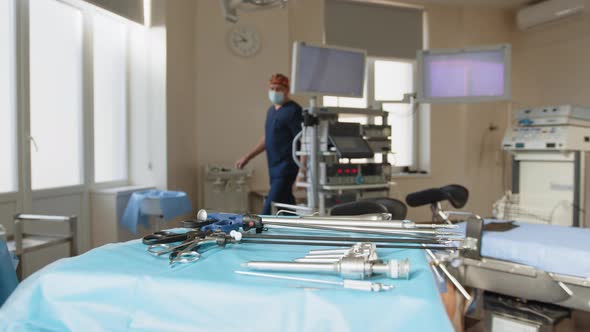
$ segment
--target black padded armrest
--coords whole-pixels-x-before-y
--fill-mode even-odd
[[[383,205],[377,202],[371,201],[356,201],[354,202],[344,203],[333,206],[330,211],[330,215],[335,216],[351,216],[367,214],[380,213],[388,213],[387,208]]]
[[[402,220],[406,219],[407,213],[407,206],[403,202],[396,199],[391,198],[387,197],[380,197],[376,198],[369,198],[361,200],[363,201],[371,201],[376,202],[386,207],[388,213],[392,214],[392,220]]]

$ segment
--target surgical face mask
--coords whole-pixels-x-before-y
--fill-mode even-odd
[[[285,97],[284,93],[279,91],[269,90],[268,95],[269,100],[274,104],[279,105],[284,103]]]

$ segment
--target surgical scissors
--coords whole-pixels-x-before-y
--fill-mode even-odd
[[[206,237],[196,239],[188,244],[187,246],[182,249],[177,250],[173,251],[170,255],[170,265],[174,265],[176,263],[187,263],[194,262],[200,259],[201,255],[196,249],[206,244],[216,244],[219,237],[219,234],[208,234],[204,236]]]
[[[143,236],[142,243],[148,245],[162,244],[178,242],[185,241],[187,238],[187,233],[176,233],[169,231],[158,231],[144,237]]]
[[[162,235],[161,243],[149,245],[148,252],[158,256],[169,254],[170,264],[172,265],[176,263],[188,263],[200,260],[201,254],[196,250],[201,246],[205,244],[215,244],[219,238],[220,235],[224,235],[223,233],[209,232],[198,230],[186,232],[182,243],[176,245],[165,242],[172,238],[177,239],[180,237],[174,237],[179,234]]]
[[[204,232],[198,230],[196,231],[190,231],[186,233],[180,234],[175,234],[161,235],[159,239],[148,239],[149,244],[148,251],[149,252],[157,256],[158,256],[180,250],[188,246],[194,242],[199,241],[205,236]],[[170,243],[183,241],[181,244],[175,245]],[[156,236],[155,232],[153,235]]]

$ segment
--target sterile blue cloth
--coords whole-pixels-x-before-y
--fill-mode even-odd
[[[135,234],[137,234],[137,225],[140,224],[148,228],[150,215],[143,213],[142,206],[149,200],[157,200],[156,205],[160,205],[158,209],[163,217],[166,221],[191,212],[192,210],[192,205],[185,192],[154,190],[147,190],[133,193],[130,198],[120,222],[125,227]],[[147,202],[153,207],[153,202]]]
[[[520,222],[515,222],[519,227],[503,232],[483,231],[481,256],[499,259],[532,266],[544,271],[586,278],[590,277],[590,229],[540,224],[535,224]],[[499,220],[485,220],[485,223],[496,222],[506,222]],[[460,226],[464,233],[465,223],[461,223]]]
[[[410,258],[412,275],[409,280],[374,279],[397,287],[389,292],[375,293],[343,289],[328,285],[236,275],[234,270],[245,270],[240,264],[252,260],[291,260],[305,255],[313,247],[290,245],[233,244],[223,248],[213,247],[203,252],[202,258],[197,262],[170,268],[167,257],[156,257],[148,254],[144,245],[137,240],[131,242],[102,246],[78,257],[63,259],[48,266],[22,282],[0,311],[0,331],[46,330],[55,331],[302,331],[434,331],[441,332],[453,330],[439,295],[423,250],[378,249],[382,259]],[[313,277],[328,280],[341,280],[335,276],[318,276]],[[302,273],[301,277],[312,277]]]
[[[0,239],[0,307],[8,297],[18,285],[18,280],[15,271],[15,262],[12,254],[8,250],[6,242]]]

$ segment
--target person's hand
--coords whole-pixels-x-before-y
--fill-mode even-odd
[[[307,180],[307,169],[305,168],[300,168],[297,177],[297,181],[302,182],[306,182]]]
[[[235,166],[237,169],[242,169],[246,166],[249,161],[247,157],[244,157],[236,161]]]

